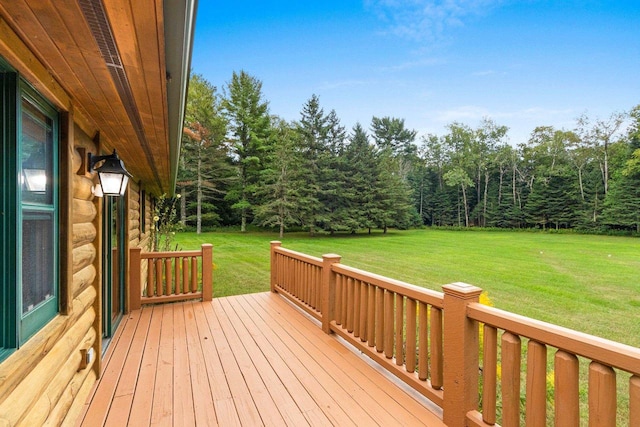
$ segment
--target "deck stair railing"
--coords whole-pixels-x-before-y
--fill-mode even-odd
[[[200,250],[194,251],[159,252],[142,252],[140,248],[130,248],[130,306],[132,310],[139,309],[142,304],[166,303],[194,299],[201,299],[209,302],[212,298],[213,276],[212,244],[203,244]]]
[[[640,349],[557,326],[479,304],[480,288],[462,283],[447,284],[440,293],[342,265],[340,256],[331,254],[320,259],[282,248],[280,242],[271,242],[271,291],[281,293],[321,322],[325,333],[335,333],[378,362],[383,367],[441,407],[444,423],[449,426],[515,426],[579,426],[586,418],[592,426],[640,425]],[[588,363],[587,379],[580,378],[580,357]],[[587,398],[581,400],[581,389],[587,389]],[[552,386],[549,388],[549,375],[552,371]],[[615,386],[626,381],[629,387]],[[580,405],[587,406],[581,415]],[[482,327],[482,348],[479,340]],[[555,348],[554,356],[548,351]]]

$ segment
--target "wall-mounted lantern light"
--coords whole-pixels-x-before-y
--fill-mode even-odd
[[[94,156],[89,152],[88,159],[89,170],[93,170],[96,163],[104,160],[103,164],[95,169],[99,176],[101,191],[104,196],[119,196],[124,195],[129,179],[132,175],[125,169],[123,162],[119,158],[115,149],[111,155],[98,156]]]

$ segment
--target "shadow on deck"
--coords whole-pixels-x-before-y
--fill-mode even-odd
[[[443,426],[441,418],[429,409],[428,401],[402,388],[333,335],[327,335],[308,317],[276,293],[262,293],[214,299],[209,302],[191,302],[146,306],[129,314],[112,343],[105,360],[103,374],[86,405],[86,411],[78,422],[81,426],[213,425],[230,426],[287,425],[292,426],[315,425],[416,425]]]

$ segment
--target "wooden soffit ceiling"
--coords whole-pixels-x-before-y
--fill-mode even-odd
[[[115,148],[136,181],[142,181],[149,190],[156,193],[170,192],[171,164],[169,142],[167,94],[167,74],[165,60],[163,0],[0,0],[0,15],[69,96],[73,110],[85,117],[92,128],[88,132],[99,132],[103,152],[109,152]],[[58,108],[69,108],[59,104]]]

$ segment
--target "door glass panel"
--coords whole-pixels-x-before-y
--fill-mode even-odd
[[[22,311],[25,315],[41,304],[55,296],[54,234],[53,212],[35,212],[23,211],[22,233]]]
[[[112,282],[112,305],[111,310],[112,320],[114,323],[121,312],[120,295],[120,286],[119,253],[119,246],[118,207],[119,201],[112,200],[111,205],[112,209],[111,222],[111,241],[112,245],[111,254],[112,272],[111,276]]]

